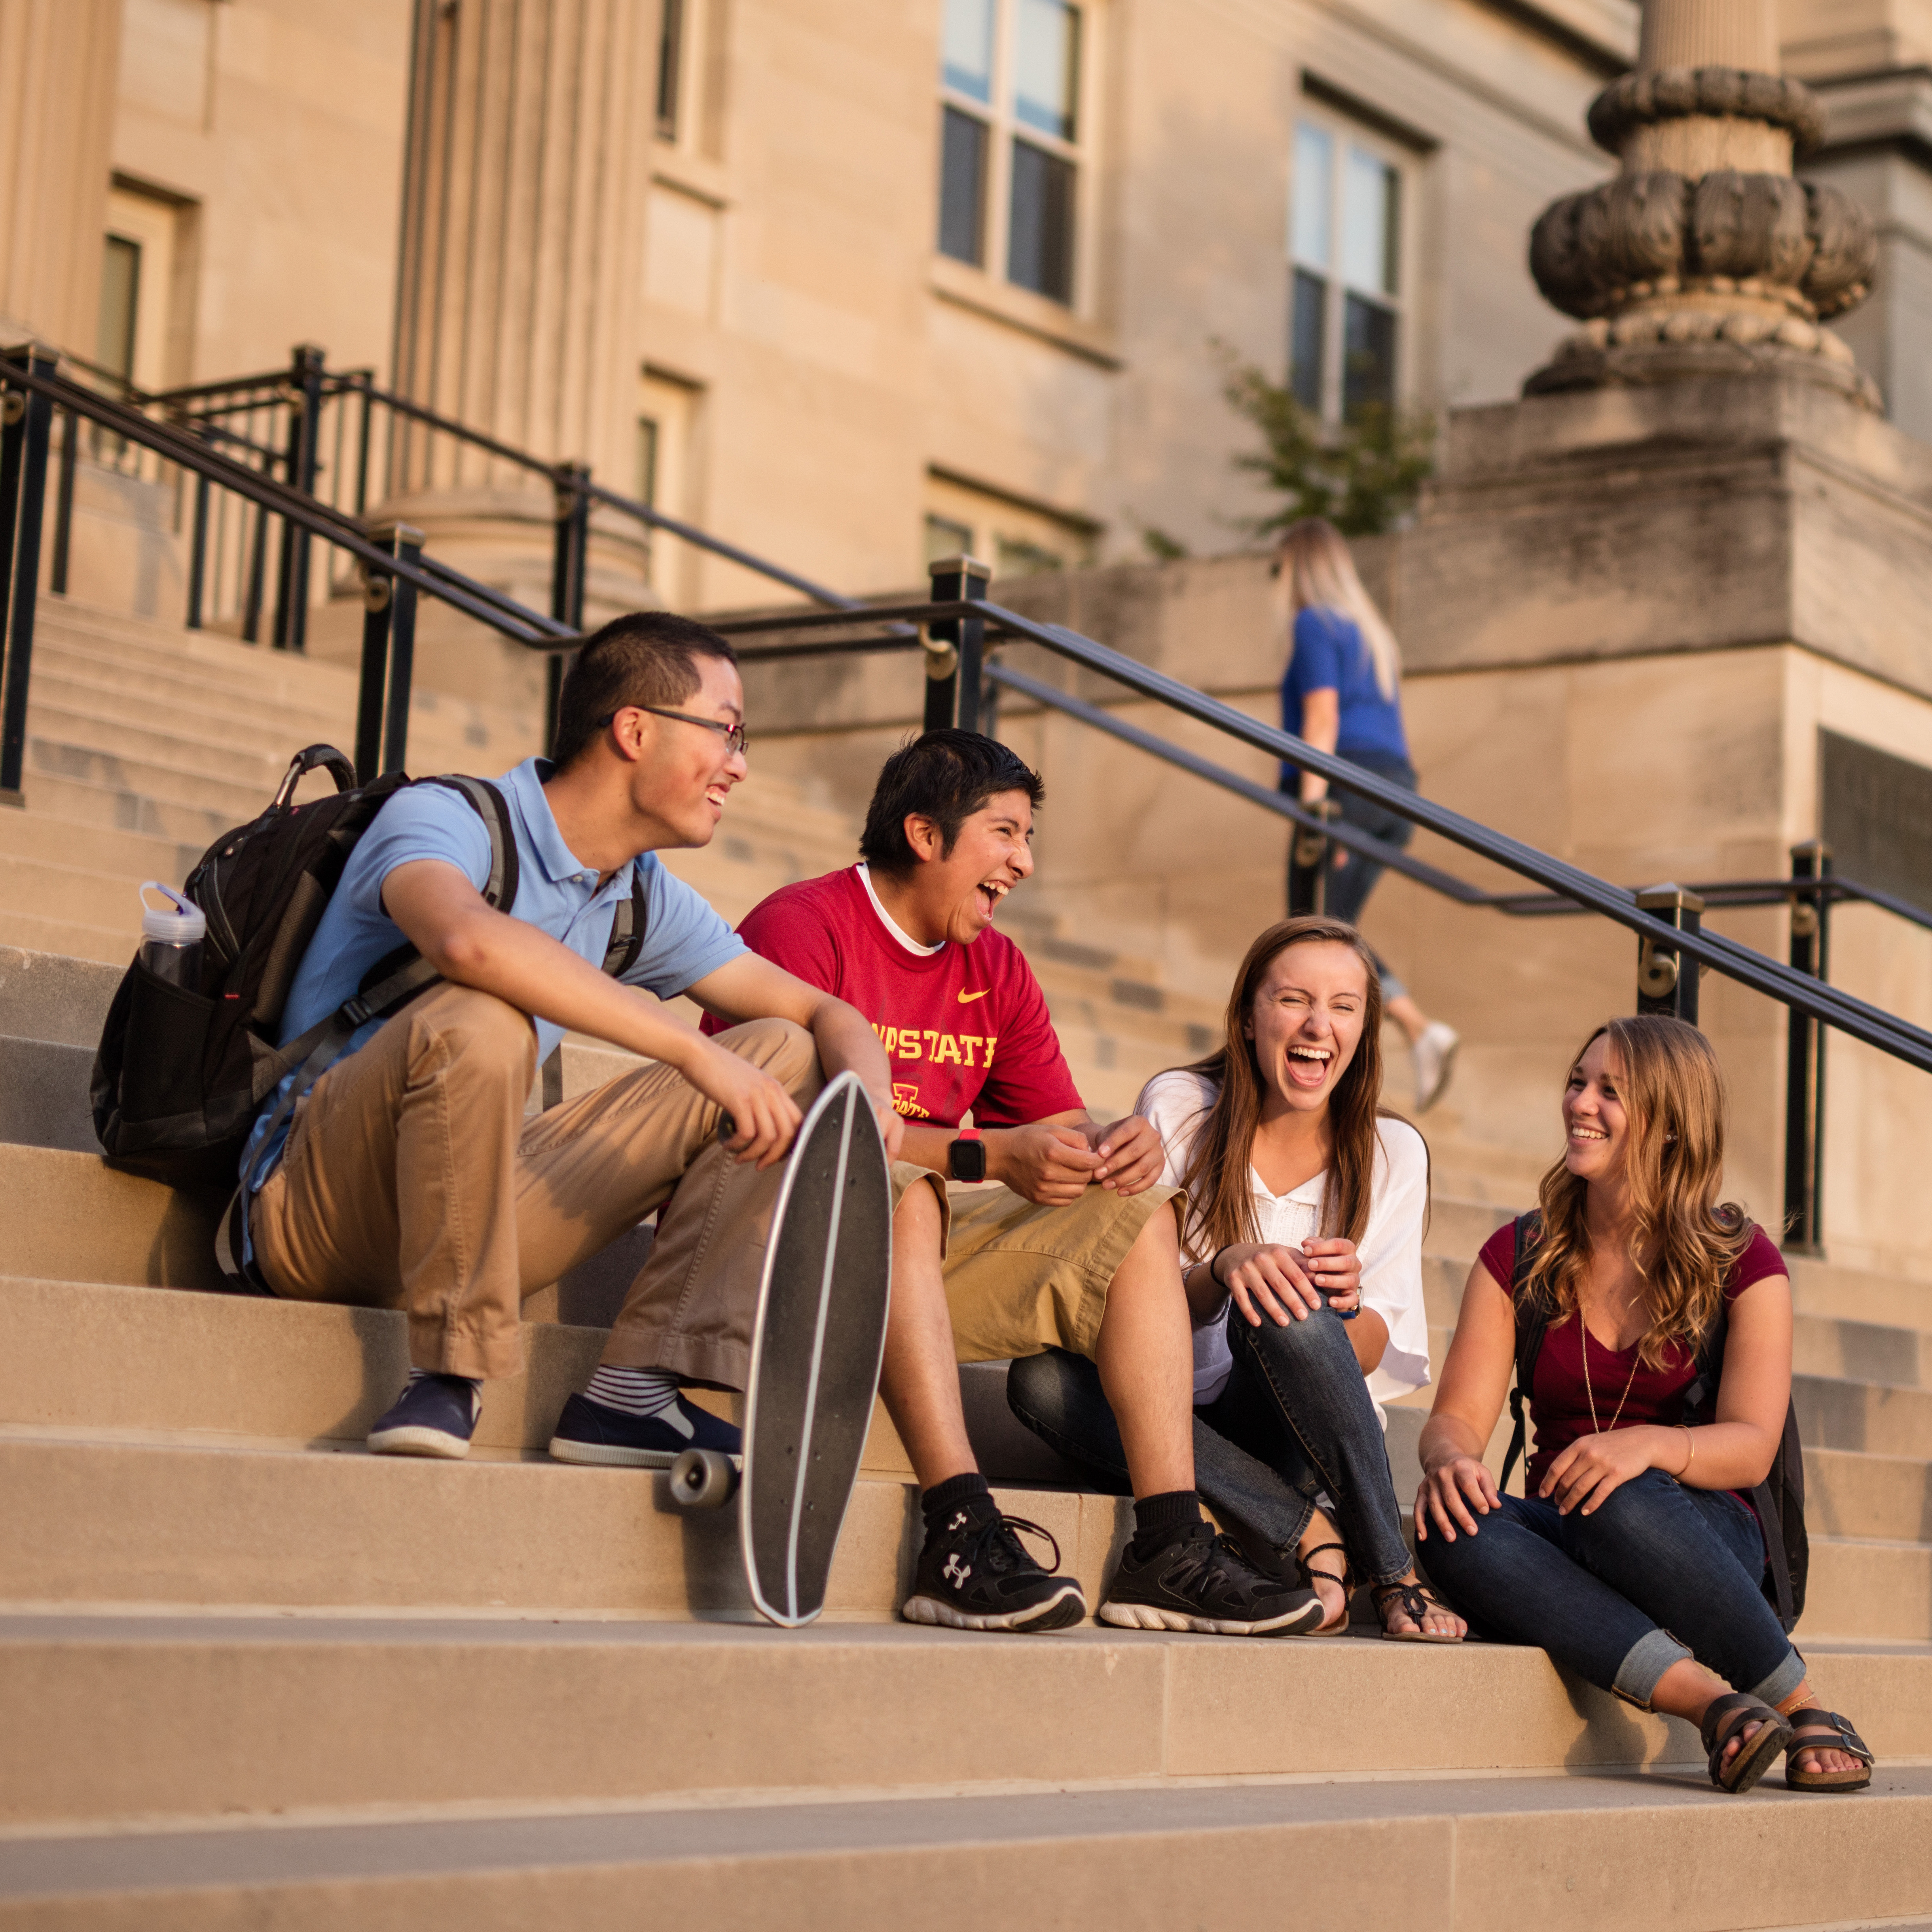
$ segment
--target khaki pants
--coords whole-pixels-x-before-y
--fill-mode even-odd
[[[637,1304],[662,1300],[662,1277],[701,1272],[730,1304],[755,1299],[769,1222],[783,1168],[742,1169],[715,1139],[720,1110],[671,1069],[652,1062],[526,1122],[524,1109],[536,1067],[536,1033],[529,1016],[493,995],[447,983],[432,989],[383,1026],[368,1045],[325,1075],[298,1112],[284,1159],[254,1202],[252,1232],[262,1274],[285,1297],[405,1309],[412,1364],[427,1370],[494,1378],[521,1371],[520,1301],[590,1257],[670,1198],[650,1258],[630,1292],[617,1330],[624,1333]],[[812,1036],[790,1022],[764,1019],[730,1030],[717,1042],[770,1072],[807,1107],[822,1084]]]
[[[1126,1199],[1095,1186],[1067,1207],[1037,1207],[1001,1185],[950,1185],[926,1169],[897,1162],[891,1170],[895,1210],[910,1186],[930,1184],[940,1196],[944,1278],[959,1360],[1007,1360],[1055,1346],[1091,1357],[1095,1349],[1109,1284],[1143,1229],[1177,1191],[1159,1186]],[[634,1287],[602,1358],[608,1366],[662,1368],[735,1389],[746,1385],[760,1270],[721,1266],[689,1237],[698,1217],[686,1216],[686,1234],[673,1247],[668,1214],[650,1258]],[[756,1178],[738,1168],[718,1173],[706,1220],[726,1225],[755,1218]]]

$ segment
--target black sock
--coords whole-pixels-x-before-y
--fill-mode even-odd
[[[953,1477],[922,1492],[921,1504],[926,1526],[928,1532],[934,1530],[947,1511],[982,1498],[990,1500],[990,1486],[983,1474],[975,1470]]]
[[[1176,1534],[1202,1521],[1198,1495],[1193,1490],[1160,1493],[1137,1499],[1134,1506],[1136,1528],[1132,1543],[1136,1556],[1144,1559],[1175,1539]]]

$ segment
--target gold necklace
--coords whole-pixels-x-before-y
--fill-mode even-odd
[[[1580,1304],[1578,1310],[1583,1371],[1594,1433],[1603,1433],[1596,1412],[1588,1362],[1588,1325]],[[1641,1363],[1640,1349],[1637,1358],[1634,1360],[1622,1395],[1613,1415],[1610,1430],[1615,1430],[1633,1385],[1636,1368]]]

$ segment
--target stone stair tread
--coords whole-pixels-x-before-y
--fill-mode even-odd
[[[1204,1872],[1188,1852],[1216,1845],[1240,1862],[1246,1888],[1290,1890],[1309,1922],[1405,1922],[1464,1924],[1670,1925],[1691,1932],[1735,1924],[1739,1886],[1754,1895],[1772,1881],[1783,1924],[1899,1916],[1927,1904],[1923,1870],[1898,1850],[1932,1826],[1932,1768],[1888,1768],[1856,1809],[1804,1802],[1768,1782],[1742,1798],[1716,1801],[1699,1774],[1246,1783],[681,1807],[509,1810],[481,1817],[380,1819],[14,1839],[0,1876],[0,1901],[122,1908],[90,1924],[206,1925],[217,1900],[228,1924],[245,1902],[256,1922],[308,1926],[411,1923],[428,1930],[479,1922],[572,1924],[587,1932],[671,1918],[830,1928],[880,1917],[940,1923],[914,1906],[943,1897],[952,1924],[1002,1912],[1049,1851],[1055,1892],[1081,1900],[1080,1923],[1166,1924],[1198,1910]],[[1696,1831],[1696,1856],[1654,1856]],[[1378,1849],[1371,1866],[1358,1858],[1366,1833]]]
[[[1366,1640],[1273,1644],[1083,1628],[1046,1637],[986,1637],[880,1621],[824,1621],[799,1632],[756,1622],[550,1616],[117,1612],[0,1608],[0,1684],[18,1728],[0,1741],[0,1828],[198,1812],[256,1816],[337,1804],[628,1802],[802,1790],[860,1797],[886,1787],[1414,1774],[1481,1766],[1514,1772],[1696,1762],[1692,1730],[1568,1683],[1540,1651],[1504,1646],[1390,1648]],[[1812,1660],[1826,1694],[1852,1711],[1888,1764],[1932,1754],[1932,1648],[1815,1645]],[[1418,1702],[1456,1715],[1432,1734],[1412,1721]],[[651,1712],[655,1748],[624,1748],[644,1708]],[[488,1744],[512,1726],[524,1742],[514,1760]],[[196,1706],[225,1712],[218,1734],[195,1726]],[[1026,1724],[1020,1713],[1052,1708],[1054,1725]],[[452,1677],[469,1686],[460,1710],[447,1704]],[[853,1727],[846,1714],[862,1702],[869,1722]]]

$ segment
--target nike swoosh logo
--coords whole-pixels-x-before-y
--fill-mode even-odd
[[[960,992],[957,997],[959,1004],[967,1004],[987,996],[992,989],[987,988],[974,992]]]

